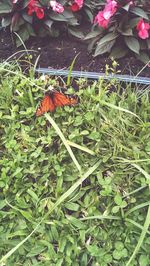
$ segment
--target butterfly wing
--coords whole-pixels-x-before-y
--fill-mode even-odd
[[[40,116],[49,111],[52,112],[55,110],[55,106],[52,99],[50,95],[45,95],[36,111],[36,115],[37,117]]]
[[[57,107],[70,106],[76,105],[78,102],[78,101],[77,97],[69,95],[66,95],[62,93],[58,92],[53,92],[53,93],[52,97],[55,108]]]

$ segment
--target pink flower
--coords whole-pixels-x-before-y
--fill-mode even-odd
[[[140,19],[136,27],[136,28],[138,31],[138,36],[142,39],[147,39],[149,37],[149,33],[148,32],[150,29],[150,24],[149,23],[145,23],[143,19]]]
[[[133,0],[132,2],[131,0],[129,3],[129,6],[133,6],[134,4]]]
[[[57,12],[58,13],[62,13],[64,11],[64,7],[59,3],[54,0],[52,0],[51,2],[50,0],[50,5],[53,11]]]
[[[44,10],[41,6],[40,8],[39,5],[38,1],[34,0],[30,0],[27,7],[28,7],[28,15],[31,16],[32,16],[33,12],[34,14],[34,11],[38,19],[42,19],[44,16]]]
[[[12,3],[14,4],[18,2],[18,0],[13,0]]]
[[[79,7],[81,9],[83,5],[84,0],[74,0],[74,1]]]
[[[71,11],[76,12],[80,10],[79,6],[75,3],[73,3],[70,7]]]
[[[99,11],[99,12],[95,18],[94,23],[96,23],[100,26],[104,28],[107,28],[108,26],[109,20],[104,18],[104,14],[103,11]]]
[[[103,11],[99,11],[99,12],[95,18],[94,23],[98,23],[98,25],[104,28],[107,28],[108,26],[109,21],[112,16],[114,15],[117,10],[117,2],[114,0],[107,0],[107,2]]]
[[[113,0],[107,0],[107,4],[105,6],[104,11],[103,9],[104,15],[105,20],[106,19],[110,19],[114,14],[117,10],[117,2]]]
[[[72,11],[75,12],[79,10],[83,7],[84,0],[74,0],[74,1],[70,8],[71,8]]]

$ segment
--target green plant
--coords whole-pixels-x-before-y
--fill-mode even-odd
[[[121,85],[116,81],[108,82],[101,80],[90,85],[86,81],[84,90],[80,88],[77,94],[80,98],[80,104],[75,107],[58,108],[54,114],[48,114],[35,120],[34,116],[36,108],[45,90],[43,76],[35,79],[31,70],[29,76],[25,76],[18,65],[6,62],[0,65],[0,90],[1,94],[0,115],[1,124],[0,133],[1,142],[0,147],[0,167],[1,171],[0,188],[0,217],[1,221],[0,232],[0,252],[1,256],[0,265],[7,265],[93,265],[98,264],[104,266],[111,264],[118,265],[136,265],[140,262],[142,266],[148,266],[149,258],[150,231],[148,227],[150,219],[149,208],[149,167],[150,163],[149,156],[150,152],[149,133],[149,119],[150,107],[148,90],[140,94],[138,90],[131,88],[129,84],[127,89],[122,91]],[[50,78],[45,86],[58,84],[56,80]],[[111,93],[109,89],[112,85],[117,89]],[[68,93],[74,90],[70,87]]]
[[[148,10],[148,6],[143,3],[145,2],[135,1],[126,1],[122,0],[118,1],[114,1],[108,0],[105,4],[105,8],[100,7],[100,11],[95,18],[95,24],[92,29],[90,33],[88,33],[84,40],[90,40],[88,48],[89,48],[89,51],[95,50],[94,57],[105,53],[109,53],[109,56],[115,58],[120,58],[129,55],[129,52],[135,55],[139,59],[145,63],[147,63],[150,59],[148,55],[148,51],[150,47],[150,40],[149,36],[150,24],[148,23],[150,20],[150,14]]]
[[[30,36],[36,36],[43,37],[47,35],[57,37],[61,31],[65,31],[67,29],[69,33],[75,35],[76,37],[83,38],[83,34],[75,28],[80,24],[81,18],[80,12],[73,12],[71,9],[71,2],[65,1],[60,0],[58,4],[56,1],[42,0],[41,1],[35,0],[20,0],[16,1],[6,0],[8,1],[2,0],[0,3],[0,17],[2,21],[2,27],[10,27],[10,32],[17,32],[23,42],[29,39]],[[16,42],[17,46],[22,44],[18,38],[16,38]],[[88,10],[88,7],[85,8]]]

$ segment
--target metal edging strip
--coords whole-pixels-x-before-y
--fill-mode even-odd
[[[114,79],[118,79],[116,80],[132,83],[134,83],[146,85],[150,85],[150,78],[144,77],[131,76],[127,75],[110,74],[106,75],[105,73],[87,72],[79,71],[72,71],[71,73],[71,77],[81,78],[94,79],[98,79],[102,78],[106,80]],[[62,70],[43,68],[39,68],[35,70],[37,71],[36,72],[43,74],[52,75],[64,76],[68,76],[69,72],[69,70]]]

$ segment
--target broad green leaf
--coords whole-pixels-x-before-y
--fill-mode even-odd
[[[91,255],[91,256],[95,257],[104,256],[105,252],[106,251],[102,248],[101,248],[96,245],[90,245],[88,246],[87,244],[87,248]]]
[[[115,40],[111,40],[113,41],[104,42],[106,43],[100,44],[98,42],[98,44],[95,51],[94,56],[95,57],[99,55],[103,54],[107,52],[111,52],[110,51],[115,42]]]
[[[57,16],[54,12],[49,14],[49,18],[53,20],[54,21],[58,21],[67,22],[68,20],[68,18],[64,16],[62,15],[64,14],[57,14]]]
[[[30,222],[33,222],[33,218],[31,214],[28,212],[23,210],[19,210],[22,215]]]
[[[144,255],[140,255],[139,261],[139,265],[142,266],[148,266],[149,264],[149,256],[147,255],[148,256]]]
[[[24,42],[28,40],[30,36],[30,35],[26,27],[24,27],[18,31],[18,35],[19,35],[22,41],[22,42],[20,40],[17,36],[16,41],[16,46],[18,47],[23,44],[21,43],[23,42]]]
[[[65,202],[65,207],[70,210],[73,211],[78,211],[78,210],[80,206],[76,203],[71,202],[67,202],[66,204]]]
[[[38,255],[43,252],[46,248],[47,247],[43,246],[39,245],[40,246],[36,245],[38,246],[33,247],[29,253],[28,252],[27,257],[33,257]]]
[[[131,12],[139,16],[140,17],[144,18],[148,20],[149,20],[149,19],[146,13],[142,8],[136,7],[132,7],[130,8],[130,12]]]
[[[121,32],[122,35],[127,36],[133,36],[133,32],[131,28],[128,27],[128,28]]]
[[[74,36],[80,39],[83,39],[84,38],[84,34],[82,32],[72,28],[68,28],[68,32],[72,34]]]
[[[96,49],[94,55],[95,56],[106,53],[106,52],[110,52],[111,49],[115,42],[116,37],[117,39],[118,34],[114,33],[109,33],[102,38],[100,40],[97,44]]]
[[[139,54],[140,46],[139,41],[134,37],[126,36],[124,37],[125,41],[125,42],[128,48],[137,54]]]
[[[85,6],[84,11],[87,15],[88,18],[91,23],[93,23],[93,13],[92,13],[90,8],[86,8]]]
[[[82,222],[78,219],[72,216],[66,215],[68,216],[66,216],[69,222],[76,227],[80,229],[85,229],[85,226],[83,222]]]
[[[33,190],[29,188],[27,191],[27,192],[32,198],[37,204],[39,200],[39,199],[37,195]]]
[[[122,203],[122,198],[118,193],[114,198],[115,203],[120,206]]]
[[[117,38],[118,34],[116,33],[109,33],[102,38],[100,40],[98,43],[98,46],[100,46],[104,44],[106,44],[111,41]]]
[[[99,28],[99,30],[90,31],[85,37],[84,40],[87,40],[92,39],[102,34],[103,30],[102,28]]]
[[[112,56],[115,60],[115,58],[119,58],[123,57],[128,53],[128,49],[127,48],[120,45],[121,46],[117,46],[117,43],[112,49],[110,55],[110,59]]]
[[[134,18],[130,20],[129,19],[129,24],[132,29],[135,28],[140,19],[141,18],[137,17],[135,18]]]
[[[22,15],[23,19],[29,23],[32,24],[33,22],[33,17],[28,15],[25,11]]]
[[[0,14],[7,14],[11,12],[12,10],[12,5],[11,1],[7,0],[9,1],[3,0],[1,0],[0,3]]]

